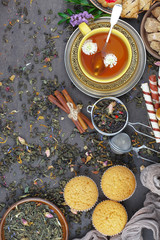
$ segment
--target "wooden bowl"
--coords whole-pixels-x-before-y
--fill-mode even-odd
[[[141,36],[147,50],[151,55],[157,59],[160,59],[160,55],[157,53],[159,52],[157,52],[151,48],[149,42],[147,38],[147,33],[144,27],[146,20],[149,17],[153,17],[152,13],[151,12],[153,9],[159,6],[160,6],[160,2],[159,2],[155,4],[146,12],[146,13],[143,18],[141,23],[140,32]]]
[[[36,202],[44,204],[49,206],[50,209],[54,210],[54,211],[58,217],[59,220],[61,224],[63,233],[63,237],[62,240],[68,240],[68,225],[66,220],[64,216],[58,207],[52,203],[46,200],[39,198],[27,198],[22,200],[21,200],[15,203],[10,207],[9,208],[5,213],[2,218],[0,225],[0,240],[5,240],[4,233],[4,228],[3,228],[5,224],[5,220],[8,214],[17,206],[24,203],[31,202]]]

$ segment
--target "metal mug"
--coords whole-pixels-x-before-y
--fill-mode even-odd
[[[133,123],[129,122],[129,116],[128,111],[126,107],[123,102],[119,99],[115,97],[104,97],[98,100],[92,105],[87,106],[87,112],[91,114],[91,120],[94,127],[100,134],[108,136],[113,136],[117,134],[118,134],[124,130],[127,125],[133,128],[134,130],[135,131],[140,134],[147,137],[154,139],[156,139],[155,137],[151,136],[140,131],[135,128],[136,125],[140,125],[144,127],[152,129],[151,128],[151,127],[142,123],[138,122]],[[112,133],[107,133],[100,130],[96,125],[94,121],[93,111],[95,106],[97,105],[97,103],[105,99],[112,100],[113,100],[123,105],[124,108],[126,112],[126,121],[124,125],[119,131]]]

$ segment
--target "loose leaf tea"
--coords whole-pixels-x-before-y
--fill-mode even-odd
[[[109,133],[113,133],[117,132],[123,128],[126,122],[127,117],[127,113],[123,105],[119,102],[115,101],[111,99],[104,99],[100,101],[99,101],[94,108],[93,113],[93,118],[94,122],[98,129],[104,132]]]
[[[107,137],[89,129],[81,135],[62,110],[48,101],[48,96],[55,93],[54,91],[68,89],[69,93],[74,100],[84,105],[83,110],[85,115],[86,106],[92,103],[94,99],[86,97],[68,80],[67,73],[62,70],[63,62],[61,57],[65,48],[67,42],[74,29],[71,24],[57,25],[60,19],[57,13],[57,2],[49,0],[46,5],[44,1],[26,0],[22,1],[18,0],[0,0],[1,20],[1,27],[2,29],[0,59],[1,63],[0,76],[0,96],[1,100],[0,109],[0,189],[1,193],[0,202],[0,219],[11,205],[21,199],[28,197],[39,197],[53,202],[61,209],[67,220],[69,227],[69,239],[80,238],[93,228],[91,221],[92,217],[92,210],[83,214],[79,212],[76,214],[70,211],[69,207],[64,204],[63,191],[66,184],[72,177],[80,175],[86,175],[94,179],[99,183],[101,177],[106,169],[113,165],[125,165],[136,173],[136,163],[141,163],[132,153],[128,153],[121,155],[117,155],[111,151]],[[141,89],[139,84],[121,98],[127,104],[128,110],[134,112],[136,110],[137,120],[145,120],[147,125],[147,115]],[[65,11],[69,6],[74,14],[88,9],[97,18],[104,13],[99,13],[99,9],[88,7],[83,8],[84,3],[89,4],[88,0],[67,0],[68,4],[65,4],[64,0],[60,0],[59,7],[59,11]],[[144,144],[149,147],[158,149],[154,142],[141,135],[137,135],[128,127],[134,148]],[[156,61],[152,57],[148,63],[149,65],[147,69],[150,75],[158,73],[158,67],[152,64]],[[142,154],[147,157],[160,159],[157,154],[147,153],[145,148]],[[147,81],[146,75],[140,81]],[[100,196],[99,201],[104,200],[104,196]],[[47,238],[42,234],[42,240]],[[79,6],[74,2],[80,2]],[[140,119],[138,115],[139,111],[141,115]],[[136,116],[131,120],[136,120]],[[31,221],[23,217],[24,220]],[[8,240],[16,239],[13,237]],[[69,5],[71,1],[74,3]],[[145,162],[141,162],[144,166]],[[46,212],[53,213],[46,210]]]
[[[32,240],[46,239],[51,240],[58,240],[62,239],[62,227],[60,222],[57,216],[52,209],[50,209],[48,205],[43,204],[36,202],[27,202],[29,203],[25,203],[21,204],[11,211],[8,215],[6,219],[4,227],[5,239],[6,240],[14,239],[19,240],[25,239]]]

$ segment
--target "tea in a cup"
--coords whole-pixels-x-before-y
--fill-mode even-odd
[[[104,68],[99,74],[95,74],[94,68],[95,54],[101,51],[106,41],[109,30],[109,28],[99,28],[92,30],[86,25],[83,23],[82,28],[79,26],[80,30],[82,29],[82,33],[85,35],[80,44],[78,51],[78,61],[82,71],[83,71],[86,76],[95,81],[102,82],[109,82],[114,81],[121,77],[127,70],[130,65],[132,57],[132,53],[130,44],[126,37],[120,32],[114,29],[113,29],[108,43],[106,49],[106,55],[103,60],[104,62]]]

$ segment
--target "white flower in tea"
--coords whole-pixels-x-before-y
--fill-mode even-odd
[[[114,101],[115,102],[111,102],[107,108],[108,108],[108,114],[112,114],[114,110],[115,105],[116,107],[116,102]]]
[[[97,51],[97,43],[92,42],[92,40],[86,40],[83,45],[82,47],[82,51],[87,55],[92,55],[96,53]]]
[[[108,67],[109,65],[110,68],[114,67],[117,63],[117,57],[113,54],[107,54],[104,59],[104,63],[105,67]]]

